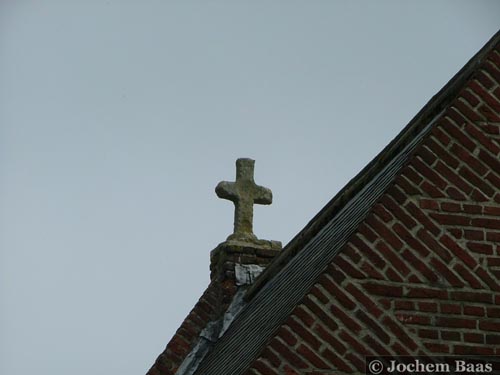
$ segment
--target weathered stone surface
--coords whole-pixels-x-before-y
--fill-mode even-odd
[[[253,204],[263,204],[268,205],[272,203],[272,193],[270,189],[257,185],[254,180],[254,167],[255,161],[247,158],[241,158],[236,160],[236,182],[231,182],[223,181],[218,184],[215,190],[218,197],[232,201],[235,205],[234,224],[234,232],[227,239],[248,242],[258,241],[253,232]]]

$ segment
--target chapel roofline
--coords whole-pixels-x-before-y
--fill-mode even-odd
[[[409,141],[446,108],[457,96],[465,84],[471,77],[478,66],[482,64],[487,56],[500,42],[500,30],[490,38],[490,39],[451,79],[442,89],[438,91],[391,142],[354,177],[325,205],[285,247],[248,290],[245,296],[245,300],[249,300],[292,258],[300,251],[301,247],[319,232],[346,204],[353,197],[386,165],[387,161],[391,159],[405,147]]]

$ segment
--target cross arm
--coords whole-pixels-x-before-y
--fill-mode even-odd
[[[218,197],[224,199],[230,200],[234,202],[238,199],[236,187],[234,182],[221,181],[217,186],[216,185],[215,191]]]
[[[257,204],[268,205],[272,203],[272,191],[268,188],[257,185],[256,184],[254,191],[254,202]]]

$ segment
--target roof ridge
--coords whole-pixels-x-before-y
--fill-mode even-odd
[[[464,83],[469,80],[477,66],[481,64],[486,56],[496,44],[500,43],[500,31],[498,31],[451,79],[445,86],[434,95],[390,143],[378,154],[329,201],[283,249],[279,255],[274,258],[272,262],[249,289],[245,296],[245,300],[250,300],[290,259],[294,257],[302,246],[320,231],[323,226],[344,207],[346,203],[362,189],[365,182],[375,176],[378,169],[403,148],[415,134],[418,134],[423,127],[455,98]]]
[[[435,127],[444,112],[455,100],[481,64],[500,41],[500,32],[497,32],[483,48],[435,95],[386,148],[380,153],[327,204],[285,248],[284,253],[276,258],[268,269],[257,280],[247,295],[247,303],[225,334],[217,341],[212,350],[201,363],[195,374],[216,375],[223,373],[242,374],[259,354],[262,348],[274,334],[276,330],[314,283],[356,230],[379,199],[385,194],[400,172],[414,155],[422,141]],[[241,349],[241,343],[244,338],[245,347]]]

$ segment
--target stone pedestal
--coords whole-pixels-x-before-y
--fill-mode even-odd
[[[281,242],[275,241],[259,240],[255,240],[251,242],[243,242],[235,240],[229,240],[218,245],[215,249],[211,251],[210,273],[211,281],[220,283],[226,297],[231,298],[239,287],[251,284],[260,274],[280,251],[282,247]]]

